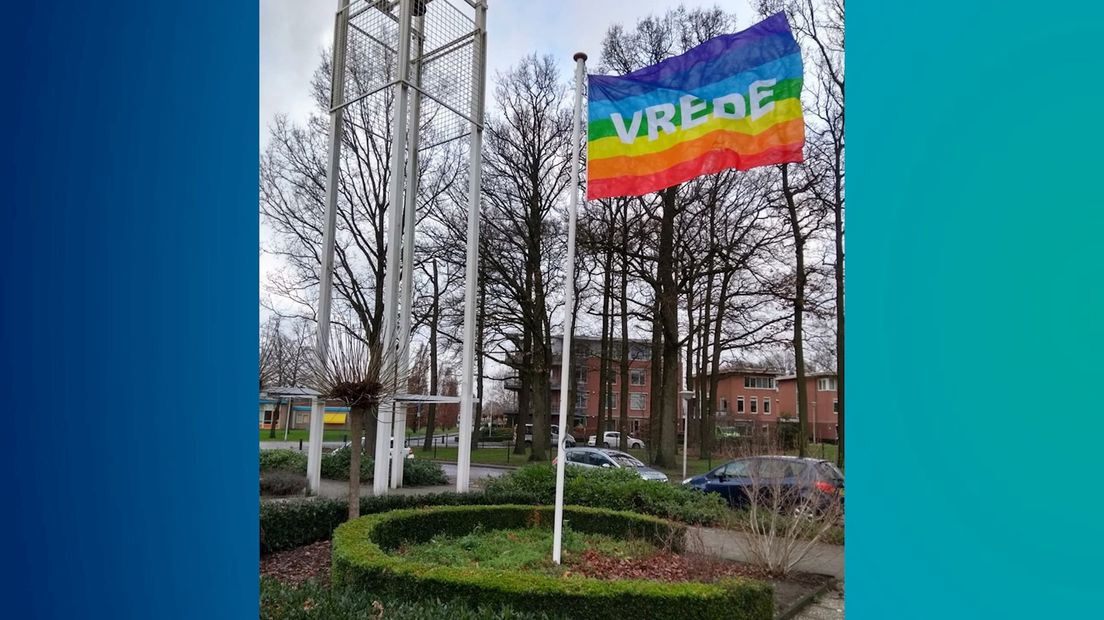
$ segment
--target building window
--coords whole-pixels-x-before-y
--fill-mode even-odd
[[[584,364],[580,364],[575,367],[574,372],[575,378],[578,383],[582,384],[586,384],[588,380],[588,367]]]
[[[770,398],[763,398],[763,415],[770,415],[771,411],[771,402]]]
[[[728,402],[727,398],[721,398],[721,411],[726,412],[728,411]]]
[[[817,389],[819,391],[837,391],[837,379],[833,377],[818,378]]]
[[[838,415],[839,409],[839,404],[838,400],[834,400],[833,403],[833,413]]]
[[[644,369],[630,369],[630,385],[637,386],[644,386],[646,383],[646,374]]]
[[[745,377],[745,388],[760,389],[775,389],[775,379],[772,377]]]
[[[646,394],[635,392],[630,394],[630,409],[638,411],[642,411],[645,410],[646,404]]]
[[[264,409],[262,412],[262,424],[267,425],[271,425],[273,421],[273,409]]]
[[[612,411],[617,409],[617,394],[611,391],[607,391],[606,401],[607,409],[608,410]]]
[[[631,434],[635,435],[640,433],[640,419],[631,419],[630,422]]]
[[[758,413],[758,397],[750,397],[750,413],[754,415]]]
[[[576,393],[576,409],[586,409],[588,402],[588,393],[581,391]]]
[[[743,414],[745,410],[744,407],[744,396],[739,396],[736,403],[737,407],[736,410],[738,414]]]

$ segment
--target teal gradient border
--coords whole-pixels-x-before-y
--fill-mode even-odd
[[[1104,434],[1104,405],[1096,396],[1104,374],[1102,235],[1100,151],[1104,142],[1100,116],[1104,11],[1098,3],[956,2],[852,2],[847,25],[849,174],[847,228],[848,507],[846,604],[848,620],[893,619],[1104,617],[1099,561],[1104,556],[1100,448]]]

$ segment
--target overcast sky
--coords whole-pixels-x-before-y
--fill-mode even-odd
[[[654,14],[662,14],[679,3],[668,0],[488,0],[487,46],[488,79],[487,84],[487,109],[493,111],[494,75],[514,65],[522,57],[533,52],[552,55],[558,62],[565,81],[574,73],[572,55],[580,50],[588,54],[590,68],[598,67],[602,36],[611,25],[621,23],[630,28],[641,18]],[[275,114],[287,114],[293,121],[303,122],[313,110],[308,84],[324,53],[332,43],[334,18],[338,0],[260,0],[260,76],[259,111],[261,150],[267,143],[269,126]],[[685,0],[681,3],[688,8],[718,6],[739,16],[739,30],[757,21],[746,0]],[[273,257],[262,253],[260,260],[262,291],[267,278],[266,274],[277,266]],[[262,222],[260,233],[263,241],[269,236]],[[463,0],[434,0],[448,1],[462,7]]]
[[[551,54],[559,61],[565,80],[572,74],[572,55],[577,51],[587,52],[593,67],[598,62],[602,37],[608,27],[618,22],[630,26],[649,14],[660,14],[678,3],[670,0],[488,0],[488,97],[493,96],[493,76],[514,64],[523,56],[532,52]],[[307,86],[323,52],[332,44],[334,16],[338,0],[260,0],[260,124],[262,145],[266,142],[268,125],[275,114],[284,113],[297,120],[305,119],[312,107]],[[716,5],[739,15],[741,28],[751,25],[753,13],[745,0],[683,0],[687,8]],[[460,5],[464,0],[445,0]]]

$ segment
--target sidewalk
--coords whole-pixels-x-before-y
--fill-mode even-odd
[[[723,558],[746,562],[751,561],[745,550],[746,544],[743,539],[745,534],[731,530],[700,527],[691,527],[690,532],[691,536],[699,535],[706,551]],[[844,579],[844,546],[815,543],[806,557],[796,564],[795,569],[801,572],[830,575],[841,581]]]

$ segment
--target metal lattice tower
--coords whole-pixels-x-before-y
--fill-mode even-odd
[[[328,352],[332,290],[337,181],[341,171],[344,126],[390,145],[387,227],[387,248],[382,345],[386,368],[397,369],[390,378],[397,392],[405,392],[411,324],[413,256],[419,175],[418,156],[463,139],[468,148],[469,191],[461,397],[400,395],[378,412],[375,460],[374,494],[381,494],[402,484],[402,443],[405,439],[406,402],[460,402],[460,421],[457,490],[468,490],[474,387],[475,284],[478,238],[478,208],[485,73],[486,0],[339,0],[335,21],[331,89],[331,120],[327,179],[326,212],[319,300],[318,355],[324,360]],[[313,492],[319,485],[323,401],[318,400],[312,413],[307,478]],[[395,450],[391,451],[388,438],[393,438]]]

